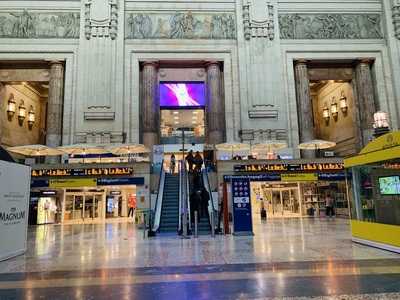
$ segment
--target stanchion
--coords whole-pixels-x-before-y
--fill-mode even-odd
[[[215,221],[214,216],[214,212],[212,209],[210,217],[211,221],[211,236],[214,237],[215,237]]]
[[[197,210],[195,211],[194,212],[194,218],[195,232],[194,237],[197,238],[198,236],[198,214]]]
[[[146,226],[147,228],[146,221],[146,215],[144,211],[143,214],[143,239],[147,238],[146,237]]]

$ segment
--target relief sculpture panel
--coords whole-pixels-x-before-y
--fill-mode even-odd
[[[79,38],[80,14],[79,12],[33,12],[26,10],[21,11],[9,12],[0,12],[0,38]]]
[[[236,39],[236,30],[235,15],[232,13],[211,13],[207,14],[201,13],[194,13],[189,11],[187,12],[177,12],[173,14],[169,13],[127,13],[126,22],[126,38],[129,39]]]
[[[382,39],[384,36],[382,32],[381,21],[381,16],[378,14],[317,14],[280,14],[279,19],[280,35],[281,39]]]

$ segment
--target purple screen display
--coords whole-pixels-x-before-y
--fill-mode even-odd
[[[186,107],[205,106],[205,87],[204,83],[167,83],[163,82],[165,83],[160,83],[160,107]]]

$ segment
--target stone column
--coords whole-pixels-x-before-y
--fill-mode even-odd
[[[158,93],[158,84],[157,78],[158,66],[157,62],[153,61],[147,61],[143,63],[142,82],[142,94],[143,96],[141,105],[142,109],[142,119],[141,126],[143,134],[143,144],[147,146],[152,151],[154,145],[159,143],[160,109]]]
[[[225,142],[225,121],[224,100],[222,96],[222,76],[221,72],[220,65],[217,61],[212,61],[207,64],[207,94],[206,117],[206,124],[207,128],[206,132],[207,136],[207,144],[217,144]]]
[[[355,70],[355,75],[357,95],[356,104],[358,108],[359,116],[359,122],[360,130],[362,133],[362,146],[364,146],[368,143],[370,138],[372,138],[373,130],[373,125],[374,121],[373,116],[377,109],[375,99],[374,83],[372,79],[371,69],[370,66],[374,61],[367,59],[363,59],[356,65]]]
[[[295,65],[296,96],[297,98],[297,109],[299,129],[299,133],[300,143],[309,141],[314,139],[313,116],[311,97],[310,93],[308,73],[306,61],[298,61]],[[304,158],[311,158],[315,157],[315,152],[308,150],[302,150],[300,155]]]

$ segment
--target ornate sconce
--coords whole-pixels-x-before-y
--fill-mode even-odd
[[[28,113],[28,126],[30,130],[31,130],[35,122],[35,113],[33,107],[34,106],[30,106],[30,109]]]
[[[21,102],[18,108],[18,117],[19,125],[22,126],[24,121],[26,117],[26,107],[24,106],[24,102],[22,99]]]
[[[332,96],[332,101],[330,109],[332,117],[333,117],[335,121],[337,121],[338,115],[338,106],[336,101],[334,96],[333,98]]]
[[[10,122],[13,118],[15,114],[16,110],[16,102],[15,102],[13,94],[10,94],[10,96],[7,105],[7,111],[8,119]]]
[[[339,100],[339,106],[341,110],[344,113],[342,114],[346,114],[348,109],[347,98],[345,95],[344,90],[341,91],[341,96]]]
[[[322,110],[322,116],[325,121],[326,125],[330,124],[329,123],[330,116],[329,109],[326,104],[325,105]]]

